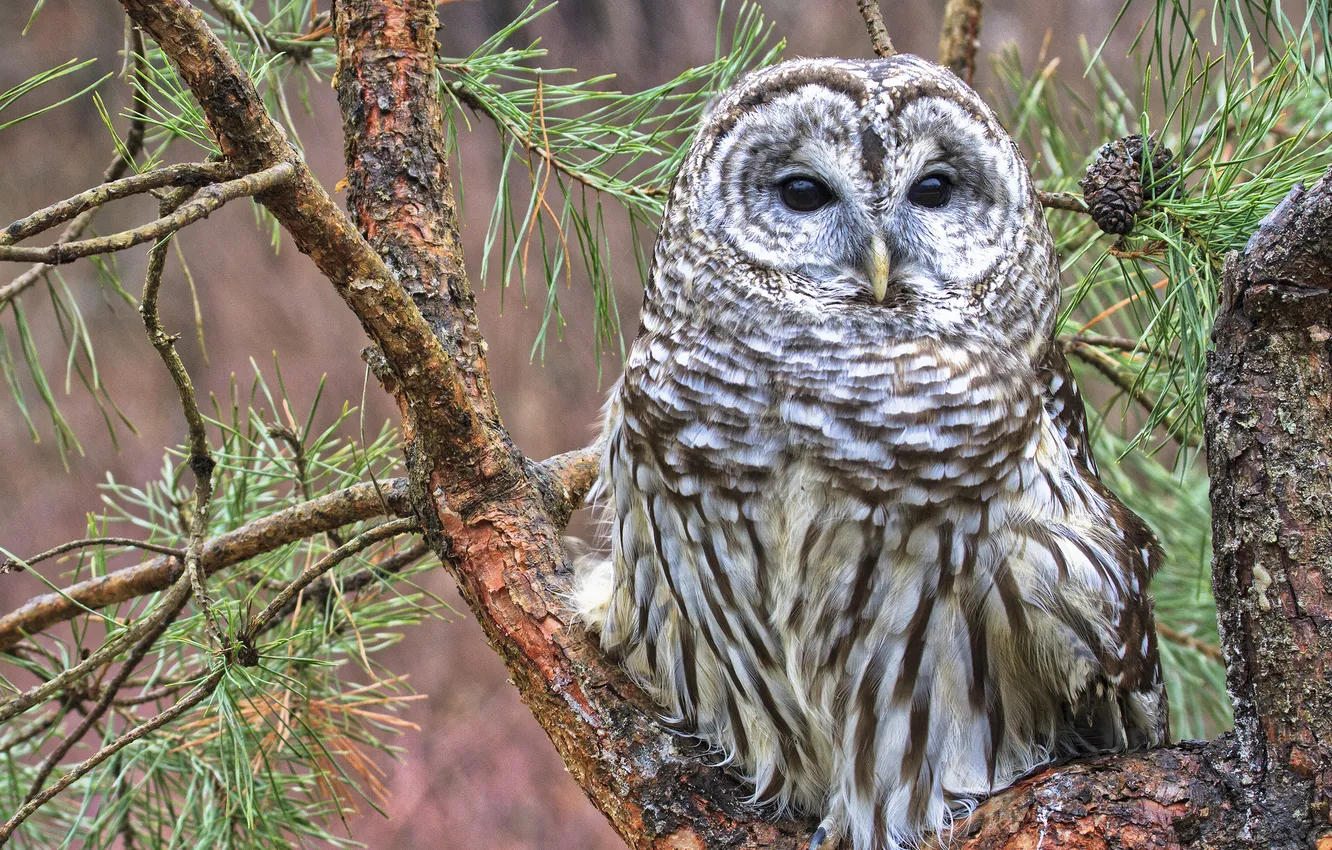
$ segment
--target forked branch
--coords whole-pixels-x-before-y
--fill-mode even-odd
[[[53,265],[66,264],[84,257],[123,250],[143,243],[154,242],[206,217],[230,201],[238,198],[258,195],[278,187],[292,178],[296,169],[289,163],[279,163],[252,174],[201,188],[193,198],[175,211],[143,226],[111,235],[38,248],[0,244],[0,261],[19,261],[43,263]]]

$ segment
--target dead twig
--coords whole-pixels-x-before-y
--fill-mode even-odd
[[[235,177],[234,167],[222,162],[200,162],[175,164],[102,184],[19,219],[0,231],[0,246],[12,244],[42,232],[92,209],[107,203],[168,186],[199,186]]]
[[[207,436],[206,423],[198,407],[191,378],[175,346],[175,336],[167,333],[161,323],[158,302],[170,236],[151,248],[140,305],[140,314],[150,342],[157,351],[175,384],[183,414],[187,424],[189,448],[188,464],[195,477],[194,505],[189,524],[189,539],[184,559],[193,594],[203,613],[206,632],[217,647],[225,646],[222,632],[216,621],[207,589],[201,555],[206,540],[213,489],[213,471],[215,466]],[[175,190],[159,207],[164,219],[187,203],[196,190],[190,186]],[[288,177],[294,170],[287,167]]]
[[[1088,209],[1084,200],[1081,195],[1067,192],[1046,192],[1038,189],[1036,193],[1043,207],[1047,208],[1086,214]]]
[[[78,549],[99,546],[121,546],[183,558],[184,550],[179,548],[161,545],[126,537],[95,537],[69,541],[26,559],[21,563],[10,558],[0,562],[0,574],[16,568],[29,567],[48,559]]]
[[[83,257],[123,250],[147,242],[154,242],[204,218],[231,200],[263,193],[289,181],[295,175],[295,166],[284,162],[258,172],[225,182],[213,184],[198,190],[196,196],[172,213],[140,227],[107,236],[38,248],[0,245],[0,261],[20,261],[46,263],[53,265],[67,264]]]
[[[881,58],[887,58],[896,54],[884,22],[878,0],[857,0],[857,6],[864,21],[876,55]]]

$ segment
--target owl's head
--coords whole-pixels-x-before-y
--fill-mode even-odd
[[[988,338],[999,344],[1035,349],[1047,338],[1058,305],[1058,278],[1052,242],[1020,151],[979,96],[948,70],[910,55],[874,61],[795,60],[748,74],[716,102],[699,131],[671,197],[658,254],[657,297],[672,299],[672,287],[687,287],[691,300],[743,299],[773,302],[794,321],[850,320],[882,326],[885,334],[915,333]],[[707,253],[711,292],[700,291],[699,253]],[[672,269],[671,240],[693,245]]]

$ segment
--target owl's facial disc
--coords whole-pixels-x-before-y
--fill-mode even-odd
[[[942,333],[993,324],[995,309],[1024,301],[1015,288],[1016,254],[1045,249],[1049,238],[1035,204],[1025,165],[1012,142],[976,94],[945,70],[910,56],[874,62],[800,60],[757,72],[726,95],[711,114],[691,154],[690,217],[697,228],[737,253],[742,262],[769,275],[744,275],[743,281],[764,281],[764,294],[817,317],[868,311],[903,316]],[[1028,312],[1046,311],[1057,298],[1057,282],[1039,281],[1044,291],[1026,299]],[[1043,323],[1044,312],[1023,321]]]

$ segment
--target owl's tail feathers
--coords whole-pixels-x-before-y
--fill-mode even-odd
[[[573,585],[568,597],[568,602],[583,624],[590,630],[600,632],[608,615],[613,589],[613,567],[611,559],[606,553],[593,550],[586,542],[578,538],[564,537],[563,543],[574,573]]]

